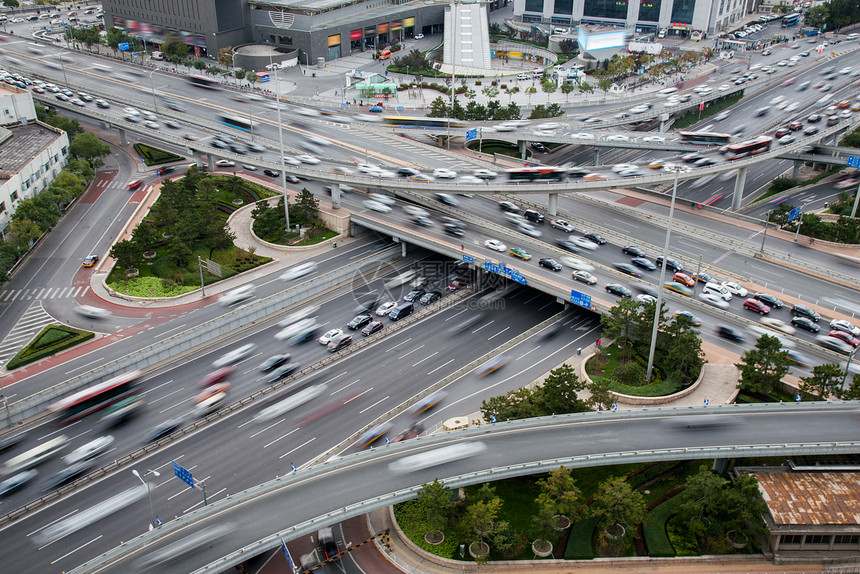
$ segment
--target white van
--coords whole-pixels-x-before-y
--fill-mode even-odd
[[[846,36],[846,40],[854,40],[858,38],[860,38],[860,34],[856,33],[851,33]]]
[[[719,296],[725,301],[731,301],[732,295],[727,288],[718,283],[712,282],[707,282],[702,291],[705,293],[715,294]]]

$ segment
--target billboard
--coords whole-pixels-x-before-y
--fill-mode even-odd
[[[581,27],[578,29],[578,42],[581,49],[586,52],[613,48],[620,48],[626,46],[628,33],[624,30],[617,30],[594,32],[590,32]]]

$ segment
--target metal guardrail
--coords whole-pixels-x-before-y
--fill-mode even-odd
[[[69,380],[10,404],[10,413],[13,423],[39,414],[50,403],[91,384],[105,380],[119,372],[147,368],[239,328],[246,327],[305,299],[341,283],[365,265],[390,259],[399,247],[395,246],[383,250],[340,268],[259,300],[253,301],[203,324],[193,327],[76,376]]]

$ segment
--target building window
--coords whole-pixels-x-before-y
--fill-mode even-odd
[[[544,9],[544,4],[543,0],[526,0],[525,7],[525,12],[537,12],[542,13]]]
[[[18,200],[18,192],[16,191],[12,191],[10,197],[13,203]]]
[[[65,156],[67,153],[67,149],[64,145],[61,150],[62,155]]]
[[[852,545],[856,546],[860,541],[860,535],[836,535],[833,543],[838,544]]]
[[[815,545],[828,544],[830,536],[828,535],[806,535],[805,543],[808,545]]]
[[[6,207],[5,202],[0,202],[0,213],[5,213],[6,211]]]
[[[800,545],[802,541],[803,536],[794,534],[787,534],[781,536],[781,540],[780,544],[781,546],[786,545]]]
[[[692,23],[693,15],[695,8],[695,0],[675,0],[672,11],[671,20],[672,23],[681,23],[690,24]]]
[[[639,21],[657,22],[659,19],[659,15],[661,7],[661,0],[640,0]]]
[[[291,37],[279,36],[278,37],[278,43],[284,45],[292,45],[293,42]]]
[[[590,0],[584,4],[584,11],[583,15],[587,17],[608,18],[625,20],[627,16],[628,4],[627,0]]]
[[[573,4],[573,0],[555,0],[553,12],[555,14],[561,14],[572,15]]]

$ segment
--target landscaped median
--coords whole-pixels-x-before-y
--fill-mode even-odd
[[[92,332],[86,331],[63,325],[52,324],[43,328],[41,332],[26,346],[7,362],[6,368],[11,370],[43,359],[80,344],[91,339],[96,335]]]

